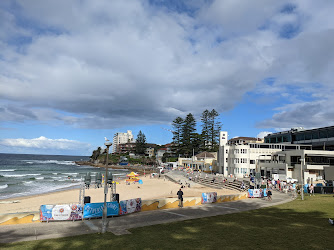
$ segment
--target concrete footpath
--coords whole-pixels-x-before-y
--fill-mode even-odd
[[[118,217],[114,217],[108,218],[108,226],[107,231],[116,234],[114,235],[130,234],[128,229],[152,225],[186,220],[234,213],[256,209],[280,204],[288,202],[292,200],[290,195],[273,191],[273,201],[268,201],[261,198],[246,199],[237,201],[208,204],[198,206],[170,209],[157,210],[141,212]],[[5,243],[46,239],[72,236],[77,235],[97,233],[101,231],[101,219],[92,219],[92,220],[61,222],[22,224],[16,225],[0,226],[0,243]]]

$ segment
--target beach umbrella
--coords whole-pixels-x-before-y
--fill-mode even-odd
[[[141,184],[143,184],[143,181],[140,179],[138,183]]]
[[[134,172],[131,172],[131,173],[126,176],[129,177],[136,177],[140,175]]]

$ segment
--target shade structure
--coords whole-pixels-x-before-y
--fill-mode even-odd
[[[134,172],[131,172],[131,173],[126,176],[129,177],[136,177],[140,175]]]

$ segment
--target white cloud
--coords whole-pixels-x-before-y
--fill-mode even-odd
[[[28,139],[21,138],[13,139],[1,139],[0,141],[0,145],[9,147],[28,148],[38,149],[65,150],[76,150],[80,149],[83,151],[87,150],[91,148],[90,144],[73,140],[63,139],[50,139],[43,136],[42,136],[38,138]]]
[[[257,135],[257,138],[263,138],[269,134],[274,133],[272,132],[263,131],[261,132]]]
[[[213,1],[203,5],[191,15],[186,12],[167,11],[159,6],[151,6],[148,1],[61,1],[53,2],[40,0],[35,2],[18,1],[19,10],[7,11],[11,8],[1,9],[1,20],[5,27],[0,32],[0,98],[8,103],[0,106],[0,121],[18,121],[36,120],[53,123],[58,122],[86,128],[114,128],[121,125],[147,124],[169,122],[177,116],[191,112],[198,115],[205,109],[215,108],[220,112],[230,110],[242,99],[244,94],[255,89],[266,95],[289,93],[289,87],[294,86],[313,94],[314,102],[307,106],[302,98],[295,96],[291,103],[306,107],[318,105],[319,110],[313,109],[312,118],[318,118],[316,123],[307,119],[299,120],[305,127],[323,123],[332,111],[323,111],[326,101],[331,103],[331,95],[323,95],[334,91],[332,72],[334,65],[334,53],[332,47],[334,36],[334,16],[330,14],[334,9],[334,5],[330,0],[320,3],[308,0],[278,1],[274,0],[248,1],[235,0]],[[302,117],[304,111],[300,108],[286,110],[287,105],[283,104],[272,118],[261,123],[262,126],[285,127],[292,124],[288,119]],[[299,29],[291,39],[280,38],[280,33],[288,24]],[[287,2],[295,6],[293,13],[279,12]],[[276,77],[276,82],[271,85],[258,83],[268,77]],[[17,14],[23,20],[29,20],[30,25],[19,25]],[[322,87],[314,88],[313,83],[317,83]],[[319,97],[324,101],[319,103]]]

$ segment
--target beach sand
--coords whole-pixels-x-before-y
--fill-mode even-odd
[[[39,195],[13,198],[0,201],[0,214],[10,213],[25,212],[39,211],[40,205],[58,204],[79,203],[79,189],[61,191]],[[125,185],[125,180],[121,180],[119,184],[116,185],[116,193],[119,193],[120,200],[125,200],[133,198],[140,198],[143,200],[177,197],[176,193],[181,186],[165,179],[151,178],[148,176],[140,178],[144,181],[142,185],[137,183],[129,185]],[[202,192],[217,192],[218,195],[222,195],[239,194],[239,192],[225,189],[215,189],[203,186],[199,187],[183,188],[184,197],[201,197]],[[103,188],[96,188],[92,185],[90,189],[85,189],[85,196],[90,196],[92,203],[104,201],[104,195]],[[107,202],[110,198],[110,188],[107,197]],[[18,203],[9,203],[12,201],[18,201]]]

